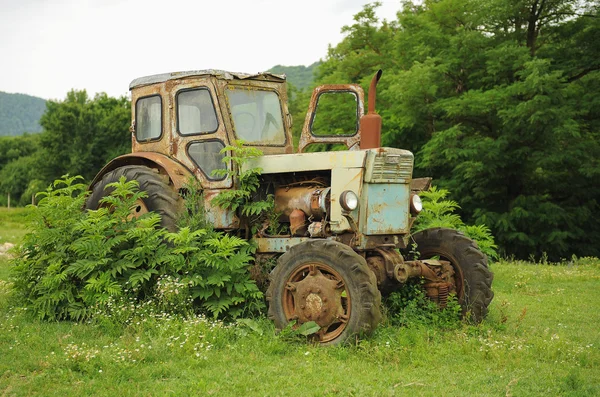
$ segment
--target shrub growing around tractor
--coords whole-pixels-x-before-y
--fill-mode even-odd
[[[137,217],[131,216],[137,201],[147,197],[146,193],[138,190],[137,181],[126,181],[123,175],[119,181],[107,185],[111,192],[98,201],[103,205],[97,210],[81,211],[87,198],[86,185],[77,182],[79,178],[75,177],[56,181],[32,212],[33,230],[25,236],[14,263],[13,276],[18,298],[40,318],[80,320],[87,318],[99,307],[111,302],[133,299],[137,302],[153,301],[160,306],[177,295],[178,306],[164,309],[181,312],[201,311],[213,316],[224,315],[234,317],[245,311],[262,309],[262,295],[246,269],[252,259],[253,248],[246,240],[207,228],[190,229],[186,226],[173,233],[157,226],[161,223],[161,216],[153,211]]]

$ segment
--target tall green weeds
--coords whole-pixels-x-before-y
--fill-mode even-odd
[[[17,298],[40,318],[82,320],[90,317],[98,308],[113,302],[132,300],[138,302],[154,301],[160,306],[170,311],[203,313],[214,317],[223,316],[235,317],[248,310],[262,310],[262,294],[250,278],[247,268],[252,259],[253,247],[243,239],[204,228],[191,229],[187,225],[174,234],[159,228],[160,216],[152,212],[138,218],[130,217],[130,211],[136,201],[145,197],[145,193],[139,191],[136,181],[121,180],[110,185],[115,190],[101,201],[102,206],[97,210],[82,211],[86,197],[85,185],[79,183],[81,176],[57,180],[44,194],[37,207],[32,209],[32,230],[24,238],[13,267],[14,288]]]

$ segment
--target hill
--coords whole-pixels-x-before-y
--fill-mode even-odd
[[[314,73],[321,62],[316,62],[308,66],[299,65],[297,66],[289,66],[277,65],[268,70],[268,72],[279,74],[286,74],[288,81],[297,88],[301,90],[310,86],[314,80]]]
[[[40,132],[42,129],[39,124],[39,120],[46,108],[46,102],[44,99],[23,94],[13,94],[0,91],[0,136],[10,136],[21,135],[26,132]]]

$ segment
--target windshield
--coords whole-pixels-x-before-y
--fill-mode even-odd
[[[281,145],[285,144],[285,134],[280,103],[278,95],[272,91],[261,90],[244,87],[228,86],[226,92],[229,109],[231,114],[235,132],[238,138],[248,143],[270,145]]]

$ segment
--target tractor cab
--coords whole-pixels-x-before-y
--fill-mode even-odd
[[[252,75],[212,70],[161,74],[135,79],[130,85],[132,100],[132,154],[149,153],[163,154],[180,163],[193,173],[204,189],[219,189],[231,187],[232,181],[224,176],[215,176],[214,171],[232,165],[223,163],[222,149],[236,140],[243,140],[246,145],[256,147],[266,154],[279,154],[292,153],[291,118],[288,110],[285,77],[266,73]]]

